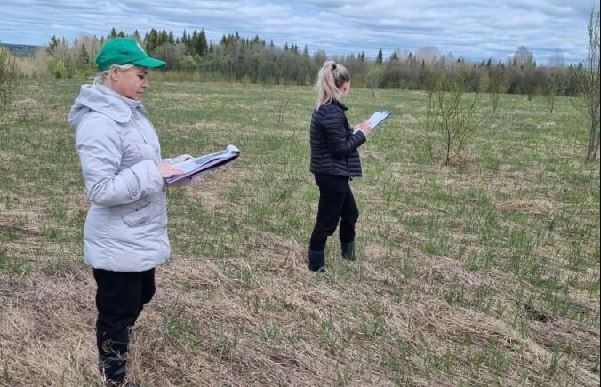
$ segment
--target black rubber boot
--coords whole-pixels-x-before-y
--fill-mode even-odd
[[[129,381],[121,384],[116,384],[112,382],[107,382],[105,385],[105,387],[142,387],[141,385],[136,383],[130,382]]]
[[[357,257],[355,249],[355,242],[353,241],[354,242],[345,243],[341,243],[341,255],[343,259],[345,259],[353,261],[357,260]]]
[[[122,355],[108,355],[104,354],[99,356],[99,370],[100,372],[106,387],[118,387],[127,386],[126,381],[126,357]]]
[[[141,385],[136,383],[130,382],[129,381],[121,384],[116,384],[112,382],[107,382],[105,383],[105,387],[142,387]]]
[[[324,250],[319,251],[315,251],[310,249],[308,251],[309,261],[308,266],[309,270],[313,271],[314,272],[320,272],[325,270],[324,265],[325,258],[325,254]]]

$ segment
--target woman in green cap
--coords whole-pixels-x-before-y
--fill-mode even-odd
[[[96,301],[98,316],[96,324],[100,371],[107,386],[135,386],[126,378],[126,362],[129,339],[129,333],[145,304],[149,302],[155,293],[155,267],[167,261],[170,255],[170,245],[167,233],[165,178],[181,172],[169,162],[162,160],[158,138],[140,99],[148,87],[148,70],[164,66],[164,62],[149,56],[135,40],[121,38],[107,41],[97,55],[96,64],[100,72],[92,85],[83,85],[69,114],[69,123],[76,131],[76,148],[80,160],[88,198],[91,203],[84,226],[84,261],[93,268],[93,275],[97,285]]]

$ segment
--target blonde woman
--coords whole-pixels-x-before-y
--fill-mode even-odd
[[[167,261],[171,252],[167,232],[165,178],[181,172],[168,162],[162,161],[159,140],[140,99],[148,86],[148,70],[164,66],[164,62],[148,56],[136,41],[131,39],[113,39],[104,44],[95,60],[100,73],[93,85],[83,85],[69,115],[69,123],[76,131],[76,148],[82,168],[87,196],[91,203],[84,226],[84,261],[93,268],[93,276],[97,284],[96,301],[97,311],[96,331],[100,371],[107,386],[136,386],[126,378],[126,362],[128,350],[129,334],[142,309],[152,298],[155,292],[155,267]]]
[[[359,214],[349,182],[354,177],[361,176],[362,172],[358,149],[372,132],[372,126],[366,121],[353,128],[349,126],[345,111],[349,109],[343,104],[343,100],[350,92],[350,74],[346,67],[333,61],[326,61],[318,74],[316,85],[317,99],[310,126],[310,135],[311,157],[310,170],[314,175],[320,194],[315,224],[311,237],[308,251],[309,259],[308,267],[312,271],[323,271],[325,266],[325,247],[327,240],[340,224],[340,240],[341,256],[346,259],[355,260],[355,227]]]

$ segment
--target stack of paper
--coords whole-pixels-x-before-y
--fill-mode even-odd
[[[165,179],[168,185],[181,184],[185,179],[190,180],[194,177],[222,166],[236,159],[241,153],[235,145],[229,144],[225,150],[201,156],[197,158],[193,158],[173,165],[182,170],[182,174],[175,175]]]
[[[388,111],[382,111],[380,112],[374,112],[370,118],[369,117],[368,121],[374,129],[375,128],[391,115],[392,113]]]

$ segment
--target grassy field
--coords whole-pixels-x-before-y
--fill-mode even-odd
[[[158,292],[135,326],[130,372],[148,386],[262,385],[329,386],[522,385],[599,386],[600,340],[599,163],[584,162],[588,131],[575,118],[570,99],[560,98],[552,115],[541,96],[530,102],[523,96],[504,96],[495,115],[486,96],[482,96],[477,136],[464,162],[447,167],[433,164],[424,148],[423,129],[426,96],[423,92],[354,90],[348,100],[350,122],[356,123],[382,107],[395,114],[361,149],[364,177],[351,182],[361,211],[357,235],[362,260],[356,263],[340,260],[336,233],[328,244],[326,274],[311,274],[306,268],[306,248],[315,217],[318,192],[309,170],[308,124],[313,104],[311,88],[247,85],[155,82],[145,101],[162,143],[164,157],[185,153],[199,154],[222,149],[227,143],[235,143],[243,153],[236,163],[168,194],[172,260],[157,271]],[[78,90],[79,82],[26,83],[12,108],[0,118],[0,386],[99,386],[96,366],[94,284],[90,269],[82,263],[82,231],[87,205],[71,129],[65,119]]]

